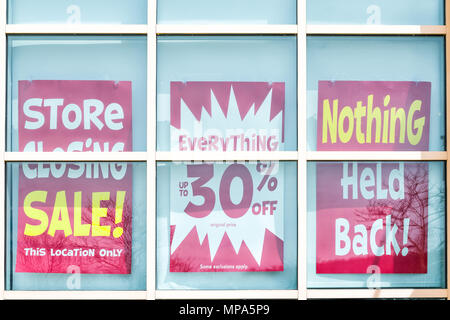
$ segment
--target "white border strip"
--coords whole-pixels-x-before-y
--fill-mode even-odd
[[[6,27],[6,34],[128,34],[145,35],[150,31],[147,25],[141,24],[30,24],[8,24]],[[354,35],[446,35],[446,26],[400,25],[308,25],[306,28],[306,34],[311,35],[319,35],[324,34],[341,35],[345,34]],[[286,24],[278,25],[269,24],[259,25],[255,24],[227,25],[208,25],[158,24],[156,27],[156,34],[267,34],[281,34],[294,35],[298,33],[298,29],[297,25]]]
[[[156,123],[152,126],[148,126],[148,131],[149,147],[154,149],[147,152],[88,152],[84,153],[80,152],[3,152],[4,156],[4,161],[10,162],[29,161],[33,162],[40,161],[140,161],[152,160],[161,161],[242,161],[249,160],[296,161],[304,157],[309,161],[444,161],[448,159],[448,152],[444,151],[417,152],[409,151],[382,151],[378,152],[374,151],[362,152],[342,151],[338,152],[326,151],[302,151],[301,146],[299,152],[295,151],[258,152],[175,152],[155,151],[154,141],[155,137]],[[150,97],[148,98],[149,108],[149,117],[155,117],[150,113],[155,111],[155,102]],[[303,139],[299,132],[299,142],[301,143]],[[299,112],[299,120],[302,120],[301,112]],[[149,79],[149,87],[153,80]]]

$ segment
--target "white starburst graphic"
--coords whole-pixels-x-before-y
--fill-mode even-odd
[[[257,111],[255,113],[255,104],[253,104],[242,120],[234,93],[232,86],[229,101],[227,114],[224,113],[211,89],[211,115],[202,107],[201,119],[197,120],[182,98],[181,101],[181,122],[180,129],[173,126],[170,127],[171,144],[171,151],[278,151],[283,150],[282,136],[283,112],[280,112],[270,121],[272,93],[272,89],[270,90],[265,99]]]

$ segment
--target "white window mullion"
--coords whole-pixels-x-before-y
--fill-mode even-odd
[[[297,16],[298,32],[297,36],[298,46],[297,52],[298,56],[297,69],[297,97],[298,103],[297,107],[298,121],[297,127],[298,133],[298,168],[297,187],[298,197],[297,201],[298,205],[298,229],[297,234],[298,240],[298,300],[307,300],[307,206],[307,127],[307,118],[306,109],[307,103],[306,99],[307,93],[307,78],[306,43],[306,0],[297,0]]]
[[[148,0],[147,9],[148,7],[147,20],[147,112],[147,300],[154,300],[156,297],[155,291],[156,289],[156,194],[156,27],[157,1],[152,0]]]

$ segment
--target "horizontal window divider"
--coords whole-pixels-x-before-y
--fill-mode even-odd
[[[109,161],[113,162],[122,161],[132,162],[139,161],[144,161],[148,160],[148,152],[5,152],[4,156],[4,160],[8,162],[35,162],[40,161],[45,162],[60,161],[64,162],[83,161]]]
[[[379,289],[373,288],[375,289],[308,289],[307,294],[307,299],[352,299],[365,298],[369,299],[374,298],[447,298],[447,289],[414,289],[406,288],[390,289],[392,288]]]
[[[121,24],[123,25],[116,24],[112,25],[106,24],[8,24],[5,29],[6,34],[48,34],[52,35],[57,34],[128,34],[145,35],[148,31],[148,26],[145,24]]]
[[[446,27],[442,25],[400,25],[306,25],[306,33],[309,35],[446,35]]]
[[[237,160],[235,161],[256,160],[294,160],[298,160],[298,151],[288,151],[266,152],[174,152],[156,151],[156,161],[230,161]]]
[[[156,300],[175,299],[175,300],[198,299],[268,299],[297,299],[298,295],[298,290],[156,290]]]
[[[224,25],[212,25],[202,24],[198,25],[172,24],[156,24],[156,34],[297,34],[299,26],[290,24],[280,25],[268,25],[270,24],[258,25],[247,24],[241,25],[228,24]]]
[[[434,161],[432,160],[440,161],[448,159],[448,153],[445,151],[427,151],[423,152],[409,151],[308,151],[306,156],[307,160],[316,161],[384,161],[382,160],[391,161]]]
[[[146,300],[148,292],[146,291],[90,291],[86,290],[68,291],[23,291],[10,291],[8,290],[4,292],[4,300],[11,300],[17,299],[24,300],[36,300],[34,299],[43,300],[90,300],[94,299],[117,300]]]

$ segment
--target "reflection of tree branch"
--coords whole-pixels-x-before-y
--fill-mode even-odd
[[[391,215],[392,223],[397,225],[399,231],[404,232],[404,218],[410,218],[408,236],[408,245],[409,252],[413,252],[423,257],[426,257],[427,249],[428,211],[430,201],[443,201],[445,196],[444,192],[440,190],[434,194],[430,195],[428,189],[433,190],[429,188],[428,173],[428,163],[422,163],[412,166],[405,166],[404,177],[404,199],[397,200],[387,199],[381,199],[371,200],[365,209],[354,211],[360,222],[368,224],[380,218],[384,221],[387,215]],[[388,188],[385,184],[383,187]]]
[[[112,227],[110,237],[93,237],[90,232],[90,236],[74,236],[66,237],[57,230],[54,238],[46,233],[39,236],[23,236],[22,243],[17,247],[26,248],[45,248],[47,252],[45,256],[18,254],[17,258],[17,262],[23,265],[31,265],[33,270],[36,272],[52,273],[61,271],[61,265],[67,265],[67,260],[63,260],[64,256],[50,256],[50,250],[83,248],[83,250],[96,249],[96,253],[95,257],[88,257],[74,256],[68,257],[72,264],[87,265],[91,265],[90,269],[95,269],[97,274],[104,270],[110,273],[120,272],[123,268],[123,265],[119,265],[117,260],[99,256],[98,252],[100,248],[111,249],[123,249],[122,254],[127,265],[131,269],[132,239],[132,214],[131,197],[127,196],[123,205],[122,218],[121,226],[124,230],[120,238],[113,238],[112,231],[118,226],[115,222],[115,214],[116,204],[114,200],[102,201],[102,207],[107,208],[107,216],[102,218],[101,225]],[[92,231],[92,201],[88,198],[87,203],[82,210],[82,223],[91,225]],[[45,258],[46,264],[42,263]]]

